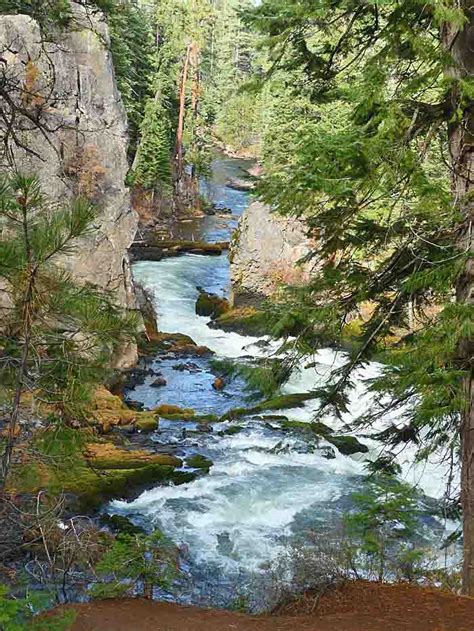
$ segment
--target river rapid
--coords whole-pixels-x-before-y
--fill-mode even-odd
[[[182,554],[182,572],[171,593],[162,593],[157,596],[186,603],[231,606],[252,589],[255,602],[259,582],[264,585],[270,567],[296,541],[304,541],[308,533],[329,531],[350,507],[350,494],[361,487],[365,475],[364,460],[376,456],[380,446],[368,437],[360,438],[370,449],[370,453],[344,456],[335,449],[328,460],[328,445],[308,442],[301,433],[284,430],[271,415],[268,419],[252,416],[233,422],[214,424],[212,433],[198,433],[194,423],[161,420],[159,430],[150,438],[158,446],[173,445],[179,457],[202,453],[214,462],[209,473],[181,486],[158,486],[144,492],[132,502],[115,501],[107,508],[110,512],[124,514],[148,529],[158,528],[180,547]],[[272,351],[276,346],[263,340],[210,328],[207,319],[194,314],[198,288],[226,296],[230,289],[230,268],[227,254],[219,257],[187,254],[157,262],[139,262],[134,265],[133,274],[154,296],[160,331],[185,333],[198,344],[208,346],[220,359],[255,358]],[[192,408],[199,414],[222,414],[229,409],[245,405],[248,393],[242,380],[235,378],[220,392],[211,387],[215,377],[207,358],[192,358],[193,367],[189,370],[176,370],[177,359],[156,359],[151,367],[166,378],[168,384],[160,389],[150,387],[153,375],[126,395],[150,408],[165,403]],[[177,225],[174,237],[202,239],[210,242],[228,240],[249,200],[249,194],[226,187],[227,178],[241,175],[240,168],[249,166],[242,161],[220,158],[214,162],[212,179],[203,186],[206,193],[218,206],[232,209],[230,216],[208,216]],[[404,479],[419,485],[428,498],[440,498],[445,490],[446,466],[437,461],[414,465],[414,454],[408,448],[399,457]],[[283,392],[308,392],[323,381],[331,368],[344,360],[335,350],[321,349],[311,361],[316,365],[294,371]],[[369,404],[364,382],[381,368],[374,363],[358,373],[347,419],[340,421],[326,416],[320,420],[336,429],[365,410]],[[427,536],[436,545],[445,534],[446,522],[427,513],[424,520]],[[311,401],[302,407],[282,411],[288,419],[307,422],[313,421],[317,402]],[[242,429],[231,436],[225,431],[236,424]]]

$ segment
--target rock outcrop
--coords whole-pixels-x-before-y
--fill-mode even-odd
[[[128,189],[125,185],[127,170],[127,118],[116,83],[110,50],[108,29],[102,15],[97,12],[88,13],[84,7],[72,2],[74,18],[69,29],[45,36],[37,22],[25,15],[0,15],[0,79],[9,86],[9,100],[0,93],[0,104],[6,116],[0,124],[0,133],[6,151],[0,156],[2,169],[9,169],[13,163],[21,172],[38,176],[45,194],[54,202],[60,204],[76,195],[87,197],[97,205],[99,213],[94,232],[80,243],[74,253],[63,260],[64,266],[72,270],[79,282],[89,282],[111,291],[120,306],[136,309],[127,251],[134,238],[137,226],[137,216],[131,209]],[[117,362],[117,367],[136,361],[136,350],[128,348]]]
[[[271,296],[280,284],[299,284],[307,281],[311,273],[312,265],[307,263],[299,264],[312,248],[312,244],[306,235],[303,223],[296,218],[283,217],[273,213],[268,205],[254,201],[243,214],[231,246],[231,265],[232,283],[235,295],[246,294],[261,296]]]

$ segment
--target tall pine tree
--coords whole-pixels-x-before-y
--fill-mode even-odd
[[[373,357],[382,358],[386,369],[372,387],[383,394],[362,421],[367,422],[393,408],[402,409],[407,427],[388,427],[381,437],[394,452],[411,438],[420,445],[420,458],[440,449],[461,450],[462,472],[461,495],[464,530],[464,590],[474,594],[474,417],[472,396],[473,270],[472,260],[473,180],[474,12],[467,0],[400,1],[310,0],[264,0],[248,19],[264,36],[270,59],[269,81],[279,76],[288,94],[307,99],[308,106],[296,116],[286,155],[281,150],[269,165],[261,195],[282,212],[304,216],[310,233],[319,244],[313,255],[319,259],[318,271],[309,286],[292,302],[297,316],[306,320],[305,334],[299,340],[305,351],[329,338],[334,339],[357,316],[361,323],[346,364],[334,373],[330,386],[320,393],[323,407],[331,406],[338,412],[345,411],[355,369]],[[279,143],[277,132],[267,142]]]

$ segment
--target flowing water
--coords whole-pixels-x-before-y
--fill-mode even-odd
[[[284,431],[270,414],[268,419],[252,417],[214,425],[212,433],[198,433],[193,423],[160,420],[160,430],[152,438],[158,445],[174,445],[177,455],[204,454],[215,463],[209,473],[181,486],[158,486],[143,493],[133,502],[114,501],[108,510],[126,514],[138,523],[163,530],[182,550],[183,574],[170,598],[185,602],[229,605],[239,596],[241,586],[264,574],[268,565],[293,541],[309,531],[330,528],[350,505],[350,494],[359,488],[365,476],[364,463],[368,454],[345,456],[336,451],[329,460],[323,444],[312,444],[296,432]],[[270,349],[263,340],[209,328],[208,319],[194,314],[198,287],[223,295],[229,291],[230,271],[228,258],[187,254],[157,262],[140,262],[134,265],[134,276],[153,293],[161,331],[185,333],[223,359],[248,358],[264,355]],[[156,359],[153,367],[167,378],[167,386],[158,389],[150,387],[153,376],[127,394],[150,409],[162,402],[192,408],[198,413],[221,413],[244,404],[248,395],[241,380],[235,379],[219,392],[211,388],[215,377],[207,358],[192,358],[188,369],[176,370],[177,358]],[[212,180],[207,185],[208,192],[219,206],[233,209],[230,217],[210,217],[181,224],[176,230],[176,236],[216,241],[228,239],[249,199],[248,193],[232,190],[225,186],[225,177],[239,175],[240,161],[224,159],[215,161]],[[428,497],[440,497],[444,490],[446,467],[434,461],[423,465],[413,465],[413,452],[407,450],[398,458],[407,481],[419,484]],[[324,379],[331,367],[343,361],[341,354],[323,349],[317,353],[315,366],[295,371],[284,388],[287,393],[309,391]],[[377,373],[379,367],[374,364],[359,372],[346,421],[364,411],[368,404],[364,381]],[[287,419],[309,422],[314,418],[316,402],[308,402],[303,407],[283,411]],[[426,515],[425,525],[432,538],[441,538],[446,524]],[[371,447],[370,458],[380,447],[366,436],[362,440]],[[335,428],[343,422],[327,417],[320,419]],[[234,424],[242,429],[232,436],[225,433]]]

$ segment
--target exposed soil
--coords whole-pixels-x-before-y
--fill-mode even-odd
[[[225,611],[203,609],[142,600],[109,600],[73,606],[78,615],[72,631],[307,631],[474,631],[474,598],[460,597],[438,590],[421,588],[408,585],[380,585],[361,581],[348,584],[316,601],[311,595],[281,609],[277,616],[253,616]]]

